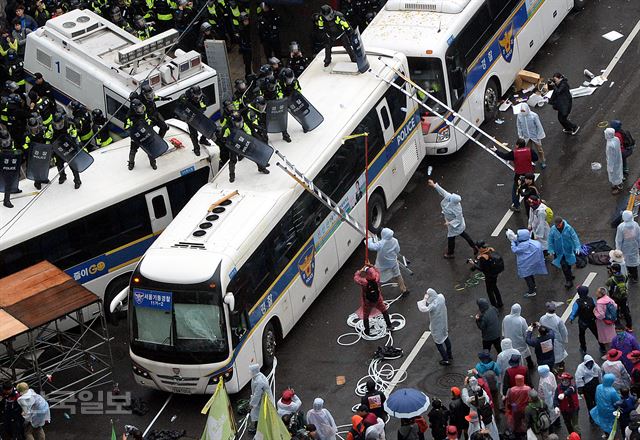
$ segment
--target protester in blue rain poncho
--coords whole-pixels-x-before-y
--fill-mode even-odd
[[[435,189],[444,198],[441,202],[442,213],[445,219],[445,224],[447,227],[448,247],[443,257],[449,259],[454,258],[455,244],[455,237],[460,236],[465,239],[471,248],[477,253],[477,248],[474,241],[465,231],[466,227],[461,204],[461,197],[457,194],[448,192],[432,180],[428,179],[428,184]]]
[[[383,228],[380,235],[380,240],[376,241],[372,238],[368,240],[367,245],[369,249],[376,252],[376,256],[375,267],[380,271],[380,282],[385,283],[391,280],[395,280],[401,293],[409,293],[401,273],[398,261],[398,255],[400,252],[400,247],[398,241],[394,236],[394,232],[388,228]]]
[[[620,400],[620,396],[613,386],[615,378],[613,374],[605,374],[603,378],[603,382],[596,387],[596,405],[590,412],[592,418],[595,422],[605,433],[609,434],[613,430],[615,403]]]
[[[557,267],[561,268],[565,277],[565,287],[569,288],[573,286],[573,281],[574,277],[572,273],[571,266],[577,262],[576,255],[580,252],[581,248],[580,241],[576,232],[567,221],[560,217],[554,218],[554,224],[550,231],[548,241],[548,253],[553,257],[553,264]]]
[[[519,229],[516,236],[511,230],[507,230],[507,237],[511,242],[511,250],[516,255],[516,259],[518,276],[525,279],[528,289],[524,296],[527,297],[532,297],[536,295],[536,288],[535,275],[547,274],[542,247],[539,242],[531,239],[530,232],[525,229]]]
[[[520,304],[516,303],[512,305],[510,314],[505,316],[502,323],[502,331],[503,337],[511,340],[513,347],[521,354],[522,359],[526,359],[528,368],[533,368],[533,362],[531,358],[531,352],[526,340],[526,334],[528,326],[527,322],[521,315],[521,308]],[[509,356],[506,361],[508,363]]]
[[[622,251],[626,268],[633,283],[638,282],[638,266],[640,266],[640,226],[637,222],[633,220],[633,213],[626,209],[622,214],[622,223],[617,228],[615,239],[615,243],[616,249]]]
[[[604,131],[604,136],[606,140],[606,145],[605,149],[606,153],[608,179],[612,187],[611,191],[613,195],[620,193],[622,187],[623,177],[623,162],[620,142],[615,135],[615,130],[612,128],[606,128]]]
[[[249,427],[249,432],[255,433],[257,427],[263,394],[267,394],[273,404],[274,403],[274,399],[272,391],[269,385],[268,380],[264,374],[260,372],[260,366],[257,364],[251,364],[249,367],[252,378],[251,383],[251,395],[249,403],[251,408],[250,417],[251,423]]]

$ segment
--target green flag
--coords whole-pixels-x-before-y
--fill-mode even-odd
[[[236,430],[235,422],[227,393],[221,378],[213,395],[202,410],[202,414],[208,414],[207,421],[201,440],[233,440],[235,436]]]
[[[291,435],[277,413],[276,409],[266,393],[263,393],[260,412],[257,428],[257,431],[253,440],[291,440]]]
[[[113,420],[111,420],[112,432],[111,436],[111,440],[117,440],[117,437],[114,425]]]

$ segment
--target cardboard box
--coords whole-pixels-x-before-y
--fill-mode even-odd
[[[537,86],[540,83],[541,79],[540,75],[534,72],[524,70],[520,70],[517,75],[514,82],[515,90],[520,91],[527,88],[532,84]]]

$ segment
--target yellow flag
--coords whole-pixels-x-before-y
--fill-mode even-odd
[[[266,393],[263,393],[260,412],[257,428],[257,431],[253,440],[291,440],[291,435],[278,415],[276,409]]]
[[[220,379],[213,395],[202,410],[202,414],[208,414],[207,421],[201,440],[232,440],[235,438],[236,428],[232,410],[226,390],[222,379]]]

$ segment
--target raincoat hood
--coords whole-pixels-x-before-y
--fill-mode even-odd
[[[543,378],[548,376],[550,372],[550,369],[548,365],[542,365],[538,366],[538,372],[540,376],[541,377]]]
[[[622,220],[626,223],[631,223],[633,220],[633,215],[632,211],[626,210],[622,212]]]
[[[460,203],[462,199],[461,200],[461,196],[455,193],[450,193],[449,195],[445,197],[445,200],[448,202],[456,203]]]
[[[520,112],[518,113],[526,115],[530,114],[531,110],[528,104],[523,102],[523,103],[520,104]]]
[[[477,391],[480,387],[478,383],[478,381],[476,377],[471,377],[468,382],[469,384],[469,388],[473,391]]]
[[[428,304],[429,303],[433,302],[436,298],[438,294],[437,293],[434,289],[428,287],[425,299],[426,300]]]
[[[617,120],[613,120],[609,122],[610,129],[611,128],[615,130],[615,131],[619,131],[622,127],[622,125],[621,121]]]
[[[587,354],[586,354],[583,359],[583,362],[586,363],[590,361],[594,361],[593,357],[591,355]]]
[[[477,300],[477,304],[480,311],[483,312],[487,311],[489,308],[489,302],[488,300],[484,298],[481,298]]]
[[[251,364],[249,367],[250,372],[252,377],[254,377],[258,374],[260,373],[260,366],[257,364]]]
[[[525,383],[524,378],[524,376],[519,374],[515,376],[515,380],[516,386],[522,387]]]
[[[604,131],[604,135],[606,140],[612,139],[615,135],[615,130],[612,128],[606,128]]]
[[[521,306],[517,303],[516,303],[512,305],[511,310],[511,315],[520,316],[521,314]]]
[[[351,419],[352,423],[352,428],[355,430],[357,430],[358,425],[363,421],[363,418],[362,417],[358,415],[354,415]]]
[[[383,228],[381,232],[381,238],[385,240],[387,240],[393,238],[394,233],[391,229],[387,228]]]
[[[615,381],[615,377],[613,374],[609,373],[608,373],[603,376],[603,382],[602,382],[605,387],[612,387]]]
[[[318,411],[323,409],[324,401],[323,399],[319,398],[315,398],[313,404],[313,409],[317,411]]]
[[[526,241],[530,239],[530,232],[526,229],[519,229],[517,232],[517,241],[520,242]]]
[[[587,296],[589,292],[589,290],[587,286],[579,286],[577,290],[579,297],[583,298]]]
[[[501,347],[502,351],[503,351],[514,348],[513,347],[513,345],[511,339],[507,338],[504,338],[501,342]]]

